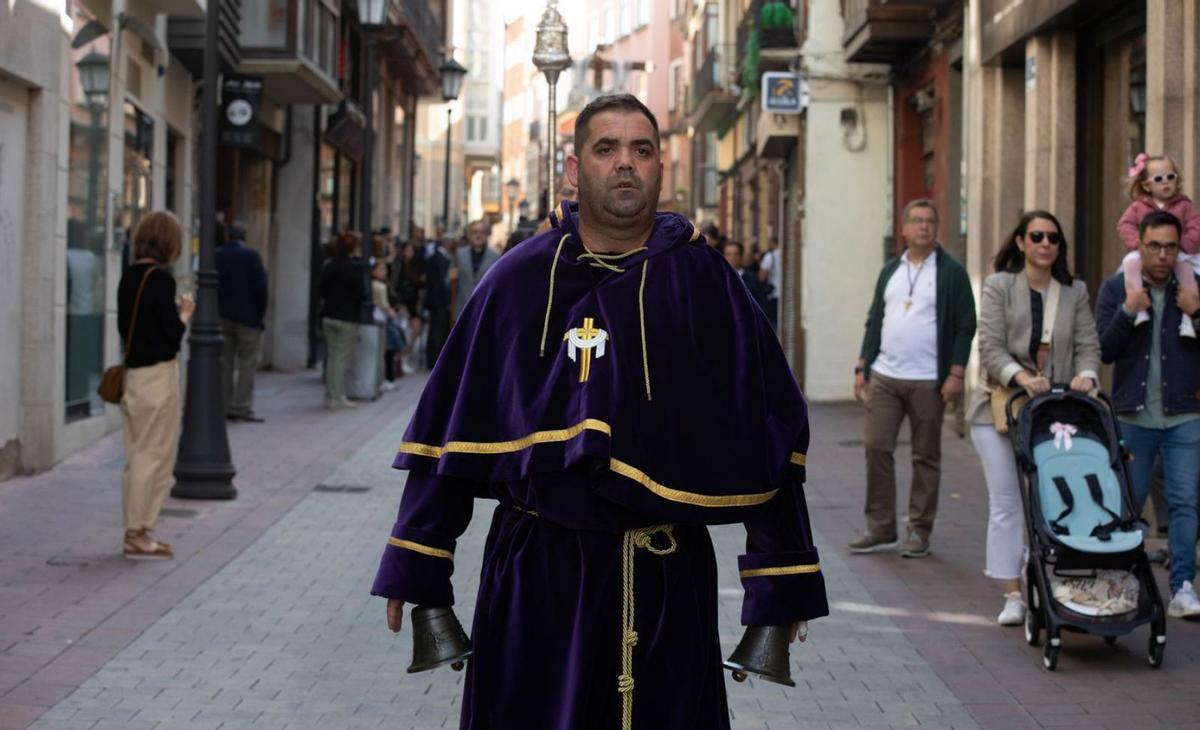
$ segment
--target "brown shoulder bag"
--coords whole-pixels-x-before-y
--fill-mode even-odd
[[[127,368],[124,362],[105,369],[96,392],[103,401],[113,404],[119,404],[123,398],[125,387],[126,372]],[[129,329],[126,338],[124,352],[124,359],[127,360],[128,355],[140,306],[140,300],[147,281],[154,268],[153,264],[145,274],[139,285],[132,311]]]

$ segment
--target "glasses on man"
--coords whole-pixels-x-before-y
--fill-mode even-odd
[[[1061,234],[1054,232],[1033,231],[1028,233],[1028,237],[1032,243],[1039,244],[1044,241],[1053,246],[1057,246],[1062,242],[1062,238]]]
[[[1173,182],[1178,179],[1178,175],[1175,173],[1170,173],[1163,175],[1156,175],[1150,178],[1154,183],[1159,184],[1166,182]]]
[[[1162,243],[1155,241],[1151,241],[1143,244],[1150,253],[1156,255],[1171,255],[1176,254],[1179,250],[1179,244],[1174,242],[1166,243]]]
[[[937,219],[932,217],[921,217],[913,216],[908,218],[908,222],[919,226],[924,225],[933,226],[937,225]]]

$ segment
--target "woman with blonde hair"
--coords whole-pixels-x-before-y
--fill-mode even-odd
[[[124,394],[120,403],[124,438],[125,464],[122,477],[123,522],[125,530],[123,555],[134,560],[172,559],[172,546],[152,536],[167,490],[175,461],[181,423],[180,375],[177,354],[195,305],[190,295],[177,296],[175,279],[169,268],[180,257],[183,231],[177,218],[167,211],[156,211],[145,216],[134,230],[132,246],[133,263],[124,273],[118,286],[118,329],[126,345],[125,358],[126,368]]]

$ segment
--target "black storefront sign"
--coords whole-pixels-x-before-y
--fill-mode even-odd
[[[1065,13],[1075,9],[1080,0],[980,0],[981,24],[981,55],[984,63],[989,63],[1030,36],[1042,31],[1052,29]],[[1022,47],[1019,55],[1023,55]]]
[[[263,88],[263,78],[254,76],[229,75],[224,78],[222,86],[222,99],[220,119],[220,136],[219,141],[222,146],[246,148],[257,146],[259,131],[259,119]]]

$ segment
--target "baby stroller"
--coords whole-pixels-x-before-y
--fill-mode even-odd
[[[1037,646],[1042,629],[1046,631],[1042,662],[1047,670],[1055,671],[1064,630],[1101,636],[1107,644],[1149,622],[1148,662],[1152,668],[1161,666],[1165,647],[1165,609],[1144,548],[1139,516],[1133,512],[1133,492],[1127,468],[1127,456],[1111,401],[1101,393],[1099,400],[1057,385],[1051,391],[1032,398],[1014,417],[1013,404],[1026,393],[1016,392],[1005,405],[1021,486],[1030,551],[1026,566],[1026,600],[1025,637],[1028,645]],[[1108,586],[1109,606],[1099,609],[1062,598],[1071,585]],[[1102,577],[1119,576],[1126,590],[1111,591],[1113,584],[1098,582]]]

